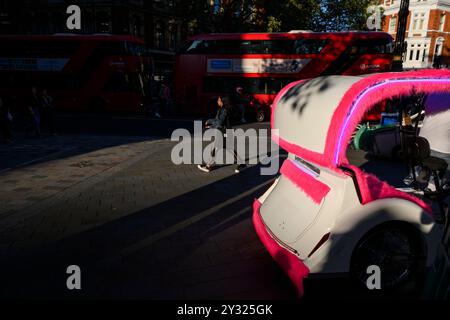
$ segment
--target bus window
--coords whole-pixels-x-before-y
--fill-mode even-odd
[[[210,48],[215,41],[214,41],[194,40],[196,41],[189,42],[181,51],[182,53],[193,54],[198,53],[196,54],[204,53],[208,53],[211,51]]]
[[[208,93],[218,93],[229,94],[233,92],[233,87],[235,82],[235,78],[225,77],[205,77],[204,80],[204,91]]]
[[[361,40],[356,42],[355,41],[354,46],[358,48],[357,53],[362,54],[382,54],[391,53],[391,46],[389,41],[383,40]]]
[[[327,44],[328,40],[316,39],[303,39],[301,40],[295,40],[294,45],[294,50],[296,54],[319,54]]]
[[[137,43],[129,42],[125,42],[125,49],[126,53],[131,55],[138,56],[146,57],[150,56],[150,53],[148,48],[144,45]]]
[[[67,42],[45,41],[47,42],[30,41],[6,40],[8,41],[3,41],[0,47],[0,56],[9,58],[14,57],[28,58],[51,57],[67,57],[72,55],[76,51],[80,44],[76,42]]]
[[[79,87],[79,83],[75,76],[61,73],[53,73],[45,75],[41,75],[36,83],[39,83],[39,85],[48,89],[67,90],[77,89]]]
[[[182,51],[182,53],[195,54],[318,54],[326,45],[328,40],[318,39],[304,39],[302,40],[202,40],[196,40],[187,45]]]
[[[115,73],[111,75],[111,76],[105,85],[104,90],[107,91],[118,91],[119,88],[123,88],[125,85],[125,80],[122,74]]]
[[[280,91],[283,86],[283,79],[271,78],[272,79],[268,79],[267,92],[265,93],[270,94],[276,94]]]
[[[260,78],[246,78],[246,80],[248,81],[244,82],[244,92],[250,94],[255,94],[264,93],[265,91],[265,87]]]
[[[127,46],[125,42],[100,42],[96,48],[96,54],[98,54],[103,57],[107,56],[116,55],[126,55],[130,53],[127,49]]]
[[[284,78],[254,78],[232,77],[204,77],[204,92],[208,93],[225,94],[231,94],[235,92],[235,88],[239,86],[243,88],[245,93],[250,94],[277,94],[283,87],[292,82],[296,79]]]
[[[263,45],[264,51],[260,53],[275,54],[293,54],[295,53],[293,49],[293,41],[291,40],[271,40],[267,41],[263,41]]]
[[[114,72],[106,83],[105,88],[104,86],[105,91],[110,92],[131,92],[142,93],[142,88],[141,83],[139,79],[139,74],[135,73],[126,73]]]
[[[287,85],[292,82],[297,81],[297,79],[285,78],[268,78],[265,80],[267,84],[266,87],[266,94],[270,94],[273,95],[278,94],[281,89]]]
[[[70,74],[56,73],[42,73],[38,74],[34,73],[25,73],[13,72],[11,73],[4,73],[5,76],[0,77],[0,88],[5,89],[23,88],[27,88],[33,85],[38,85],[41,87],[51,90],[67,90],[76,89],[80,86],[75,76]]]
[[[186,98],[193,103],[197,103],[197,86],[193,85],[187,85],[185,89],[186,94]]]
[[[239,45],[239,54],[257,54],[262,52],[261,43],[261,41],[241,41]]]

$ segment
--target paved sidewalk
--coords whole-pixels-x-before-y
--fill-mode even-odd
[[[193,165],[174,165],[170,158],[174,143],[167,139],[102,135],[65,136],[18,141],[13,145],[0,145],[0,163],[9,163],[0,173],[0,297],[53,298],[174,299],[296,299],[295,288],[264,249],[254,231],[251,218],[253,200],[267,190],[275,177],[260,175],[259,167],[252,167],[239,174],[234,174],[234,166],[222,167],[209,174],[201,172]],[[305,284],[306,298],[361,297],[343,280],[317,282],[309,279]],[[69,291],[66,286],[68,265],[79,265],[82,271],[82,291]],[[370,170],[371,162],[360,154],[349,154],[353,160]]]
[[[148,149],[151,142],[139,137],[129,137],[81,136],[64,136],[60,137],[53,137],[31,140],[21,140],[9,145],[0,145],[0,162],[4,168],[0,172],[0,201],[2,205],[0,209],[0,220],[6,216],[14,214],[55,195],[83,181],[108,170],[140,154]],[[9,165],[5,169],[5,163]]]
[[[79,149],[73,154],[58,154],[57,159],[50,159],[0,174],[0,200],[3,205],[0,217],[0,265],[2,266],[0,296],[40,298],[51,297],[74,297],[174,299],[228,298],[232,299],[295,298],[294,288],[265,251],[256,236],[251,221],[253,199],[263,193],[273,181],[273,177],[260,176],[258,167],[251,168],[236,176],[232,167],[223,167],[209,174],[202,173],[193,165],[174,166],[169,157],[174,143],[167,140],[145,141],[111,139],[116,145],[84,153]],[[70,293],[65,286],[67,265],[78,264],[83,271],[83,291]],[[82,145],[89,146],[86,140]]]

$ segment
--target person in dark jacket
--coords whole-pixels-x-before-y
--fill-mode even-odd
[[[218,109],[215,119],[210,119],[206,122],[205,127],[207,129],[216,129],[222,131],[223,137],[222,146],[216,142],[215,146],[211,152],[211,158],[207,164],[202,165],[198,165],[198,169],[204,172],[208,173],[213,170],[216,165],[215,163],[217,154],[220,150],[220,148],[227,150],[226,139],[225,133],[227,129],[231,129],[230,115],[232,107],[231,101],[229,97],[219,97],[217,101]],[[239,164],[239,158],[236,151],[233,147],[233,149],[228,151],[232,152],[236,165],[235,172],[238,173],[246,168],[246,164]]]
[[[241,118],[241,120],[240,118],[241,123],[246,123],[245,114],[245,105],[248,105],[249,101],[247,97],[246,97],[244,93],[244,89],[241,87],[236,87],[235,92],[232,96],[232,103],[233,105],[237,110]]]
[[[8,104],[0,97],[0,130],[2,133],[4,140],[6,143],[10,143],[12,138],[11,130],[10,127],[10,123],[12,119]]]
[[[55,119],[53,102],[53,98],[49,95],[47,90],[45,89],[42,90],[40,107],[41,117],[48,130],[48,133],[52,135],[56,135],[55,128]]]
[[[231,123],[230,119],[231,111],[232,107],[230,99],[227,97],[218,97],[217,102],[217,107],[218,109],[215,118],[207,120],[205,127],[207,128],[218,129],[224,132],[227,129],[231,129]]]
[[[33,86],[31,89],[31,94],[27,102],[25,114],[27,121],[27,125],[25,133],[28,137],[30,132],[34,132],[34,136],[41,136],[40,123],[40,108],[41,100],[39,96],[37,88]]]

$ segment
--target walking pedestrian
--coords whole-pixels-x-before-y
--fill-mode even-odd
[[[242,87],[238,86],[235,90],[232,103],[239,113],[241,118],[241,123],[246,123],[245,114],[245,109],[244,105],[247,105],[249,101],[248,100],[245,96],[244,94],[244,90]]]
[[[160,112],[161,110],[167,114],[170,113],[171,106],[172,102],[171,93],[170,89],[167,83],[168,82],[163,82],[161,86],[160,92],[159,95],[161,105],[160,106]]]
[[[31,94],[27,102],[25,113],[26,113],[25,117],[27,122],[26,131],[25,133],[28,137],[30,132],[33,132],[36,137],[38,137],[41,135],[40,124],[41,119],[40,118],[40,111],[39,113],[40,105],[40,99],[37,88],[34,85],[31,89]]]
[[[222,149],[226,151],[230,151],[233,155],[234,161],[237,165],[235,169],[235,173],[239,173],[246,168],[246,164],[241,163],[233,144],[233,149],[228,149],[229,147],[226,143],[226,137],[225,133],[227,129],[231,129],[231,124],[230,117],[232,105],[229,97],[218,97],[217,104],[219,109],[215,118],[207,121],[205,127],[220,130],[222,134],[222,145],[220,145],[218,140],[215,141],[215,145],[211,151],[211,157],[209,161],[205,164],[197,166],[199,170],[208,173],[213,170],[216,166],[216,159],[218,152]]]
[[[42,119],[43,124],[45,124],[47,128],[49,134],[54,135],[56,134],[55,129],[55,119],[53,102],[53,98],[49,95],[47,89],[42,89],[40,108]]]
[[[155,95],[153,100],[152,98],[152,113],[155,118],[161,118],[162,100],[162,84],[161,86],[158,82],[155,86]]]
[[[9,143],[12,141],[11,127],[10,125],[12,121],[12,116],[10,112],[9,106],[0,96],[0,130],[2,133],[4,142]]]

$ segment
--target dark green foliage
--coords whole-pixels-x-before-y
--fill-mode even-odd
[[[226,0],[212,1],[215,5],[211,5],[211,1],[200,0],[180,0],[180,7],[186,26],[190,33],[211,32],[283,32],[293,30],[334,31],[357,30],[366,30],[367,12],[367,7],[371,4],[377,3],[377,0]]]

